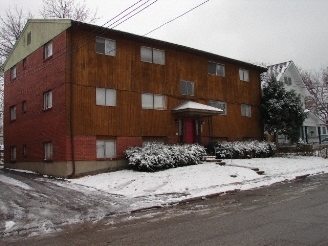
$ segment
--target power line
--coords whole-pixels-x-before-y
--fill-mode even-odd
[[[152,2],[136,13],[122,21],[113,27],[105,30],[99,33],[99,35],[106,33],[109,30],[114,28],[123,23],[142,11],[146,9],[158,1],[159,0],[154,0],[156,1]],[[33,69],[25,73],[24,77],[25,76],[33,74],[39,71],[44,68],[44,61],[42,61],[35,65]],[[133,4],[114,17],[103,25],[99,27],[92,31],[92,33],[96,33],[97,29],[99,29],[110,22],[123,13],[130,9],[137,4],[143,1],[144,0],[141,0]],[[64,51],[63,53],[58,56],[54,59],[51,60],[53,61],[59,59],[64,55],[65,55],[69,52],[75,51],[70,49],[72,47],[72,43],[69,47],[64,47],[56,52],[57,53]],[[79,45],[74,48],[80,48],[87,44],[92,40],[93,40],[93,37],[89,37],[84,40],[81,40]],[[151,0],[147,0],[147,1],[128,13],[128,14],[132,13],[139,8],[150,1]],[[45,66],[50,66],[54,63],[47,65]]]
[[[153,32],[166,25],[170,23],[183,16],[199,7],[204,4],[210,1],[211,0],[207,0],[205,1],[200,4],[196,6],[191,9],[190,9],[182,14],[166,22],[158,27],[143,35],[144,36],[145,36]]]
[[[138,9],[142,7],[144,5],[151,1],[152,0],[147,0],[146,2],[140,5],[139,6],[128,13],[111,24],[109,27],[111,27],[111,29],[115,28],[115,27],[131,18],[140,12],[149,7],[153,4],[159,0],[156,0],[145,7],[136,13],[129,17],[124,20],[118,24],[113,27],[112,26],[116,23],[130,14],[134,12]],[[139,0],[138,4],[140,2]]]
[[[158,1],[159,0],[155,0],[155,1],[151,3],[145,7],[129,17],[123,21],[119,23],[113,27],[111,28],[114,28],[126,21],[133,17],[139,13],[152,5]],[[115,23],[114,21],[113,25]]]

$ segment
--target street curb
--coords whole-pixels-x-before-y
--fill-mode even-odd
[[[211,199],[217,197],[219,197],[223,195],[233,195],[242,190],[239,189],[236,189],[232,190],[227,190],[229,191],[215,193],[202,196],[195,197],[184,199],[180,201],[167,203],[167,204],[160,205],[156,205],[148,207],[137,209],[130,211],[131,214],[139,212],[141,212],[154,209],[158,209],[166,207],[176,205],[180,205],[195,202],[207,199]],[[295,178],[294,179],[290,179],[289,181],[302,180],[306,179],[311,174],[307,174],[303,175],[295,176]]]

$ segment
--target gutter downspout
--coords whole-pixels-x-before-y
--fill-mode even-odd
[[[68,52],[69,56],[69,59],[68,63],[69,67],[68,72],[69,70],[69,84],[70,88],[69,99],[69,109],[70,107],[69,114],[70,112],[69,119],[70,140],[71,157],[72,165],[72,173],[67,177],[70,178],[74,178],[76,175],[75,155],[74,140],[74,126],[73,122],[74,116],[74,100],[73,96],[74,94],[72,73],[73,73],[72,69],[73,51],[72,36],[73,31],[73,27],[72,27],[69,38],[68,47],[70,47],[70,51]]]

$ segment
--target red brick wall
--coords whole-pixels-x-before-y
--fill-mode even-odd
[[[53,142],[54,161],[63,160],[66,156],[65,140],[66,128],[66,107],[65,103],[66,97],[65,81],[66,61],[66,31],[53,39],[53,56],[44,61],[44,49],[41,47],[26,58],[26,69],[23,68],[23,62],[21,61],[16,65],[17,71],[17,78],[13,80],[10,79],[10,70],[5,72],[4,124],[5,162],[10,162],[10,146],[16,146],[17,150],[17,161],[42,161],[44,157],[43,143],[49,141]],[[43,111],[43,93],[52,89],[53,102],[51,110]],[[10,123],[10,112],[9,107],[16,105],[16,120]],[[23,114],[21,105],[24,100],[27,104],[27,111]],[[23,157],[23,145],[26,145],[26,157]]]
[[[141,146],[142,146],[142,137],[117,137],[116,142],[116,146],[117,158],[124,158],[124,152],[128,147]]]
[[[74,136],[73,141],[74,139],[74,157],[76,161],[89,160],[95,160],[96,158],[96,137],[94,136]],[[66,160],[72,160],[72,154],[71,156],[72,151],[71,144],[71,137],[67,135],[66,140]]]

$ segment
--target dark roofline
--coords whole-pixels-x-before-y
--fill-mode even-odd
[[[109,33],[113,34],[124,39],[133,40],[137,42],[160,46],[160,47],[167,48],[178,51],[182,51],[187,53],[205,57],[210,60],[216,61],[217,60],[222,61],[226,61],[230,63],[238,64],[244,68],[251,68],[260,71],[261,73],[267,71],[267,68],[253,64],[234,59],[222,56],[208,52],[188,47],[181,45],[159,40],[147,37],[125,32],[112,29],[105,27],[85,23],[76,21],[72,21],[72,27],[84,30],[93,32],[97,35]]]

